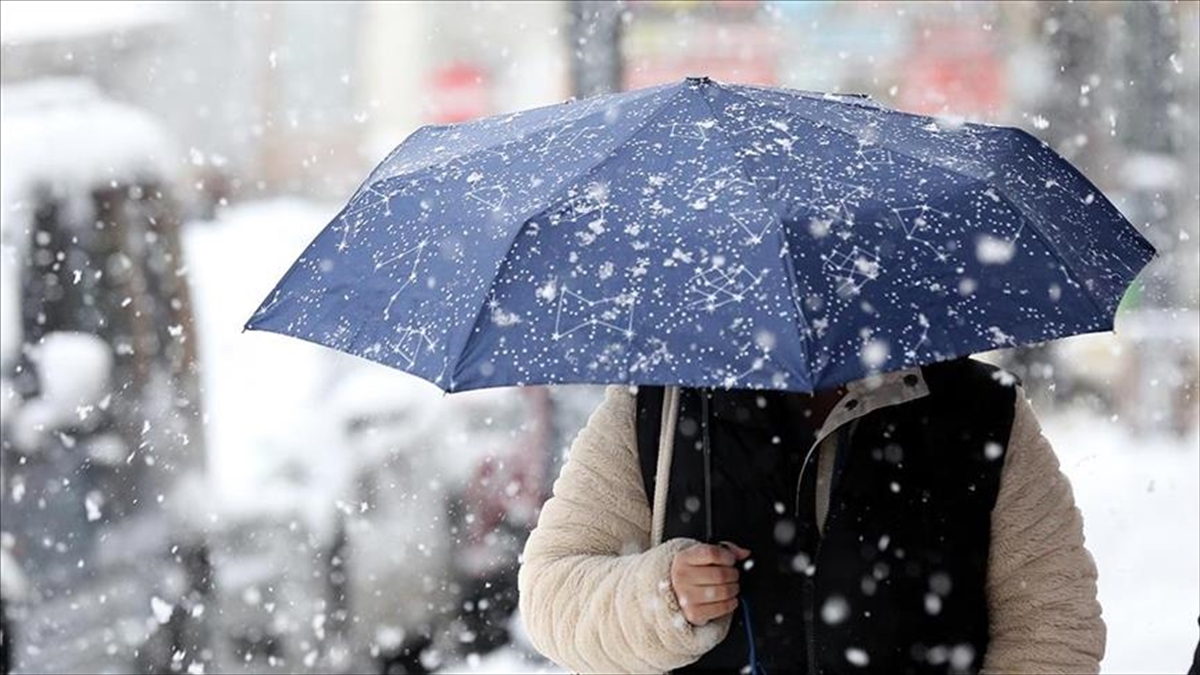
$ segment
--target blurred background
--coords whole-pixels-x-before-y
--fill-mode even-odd
[[[570,442],[602,394],[592,387],[508,389],[445,396],[418,379],[296,340],[240,328],[288,266],[388,151],[422,123],[447,123],[698,74],[729,81],[865,94],[905,110],[1020,126],[1052,144],[1097,184],[1161,252],[1124,299],[1115,332],[985,356],[1019,373],[1072,480],[1097,564],[1109,640],[1105,672],[1182,672],[1196,644],[1200,591],[1200,3],[642,1],[632,2],[195,3],[11,2],[0,3],[0,434],[0,590],[3,638],[0,670],[16,673],[557,672],[528,646],[515,612],[516,559]]]

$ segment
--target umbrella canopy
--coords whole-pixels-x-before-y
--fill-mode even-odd
[[[452,391],[492,386],[549,383],[626,383],[812,391],[878,373],[993,349],[1109,329],[1123,291],[1155,251],[1088,179],[1045,145],[1020,129],[948,121],[886,109],[863,97],[724,84],[692,77],[680,82],[452,125],[421,127],[382,162],[270,293],[246,327],[291,335],[402,369]]]

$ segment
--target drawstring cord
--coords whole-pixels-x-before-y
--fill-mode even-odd
[[[749,675],[767,675],[766,669],[758,660],[754,635],[753,626],[749,601],[743,593],[740,603],[747,637],[748,647],[748,670],[744,671]]]

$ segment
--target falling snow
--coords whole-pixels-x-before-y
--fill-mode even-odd
[[[13,672],[558,672],[525,634],[514,591],[520,551],[571,441],[601,395],[590,387],[514,388],[441,396],[500,384],[637,383],[809,391],[977,351],[1006,366],[996,381],[1031,396],[1084,517],[1108,633],[1104,672],[1182,672],[1196,644],[1197,509],[1198,224],[1200,11],[1194,3],[872,4],[853,12],[819,3],[625,3],[610,34],[574,3],[387,4],[3,3],[3,169],[0,176],[0,595]],[[828,630],[870,618],[904,564],[882,564],[809,611]],[[949,575],[933,572],[910,597],[913,615],[949,616],[962,590]],[[954,641],[922,647],[924,661],[948,672],[968,672],[983,656]],[[862,537],[858,548],[880,561],[913,558],[913,542],[895,533]],[[881,669],[887,657],[862,643],[829,653],[834,671]],[[767,536],[788,547],[801,531],[784,501],[766,501]],[[928,498],[912,481],[886,479],[878,486],[896,503]],[[972,457],[1005,464],[1007,448],[990,440],[963,447]],[[804,577],[819,577],[817,557],[791,554],[779,564]],[[882,466],[901,468],[914,457],[895,442],[878,451]],[[759,554],[739,569],[757,575],[775,563]],[[302,338],[240,332],[249,325]]]

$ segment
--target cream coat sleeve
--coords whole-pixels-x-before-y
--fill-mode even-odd
[[[1097,569],[1084,544],[1083,523],[1070,486],[1049,443],[1044,436],[1022,389],[1018,389],[1015,414],[998,496],[993,513],[988,582],[990,621],[990,645],[984,661],[983,673],[1097,673],[1105,649],[1106,631],[1097,597]]]
[[[534,647],[558,664],[579,673],[662,673],[692,663],[725,638],[731,617],[700,627],[691,626],[680,611],[668,576],[673,555],[696,541],[680,538],[649,547],[651,513],[643,487],[636,450],[635,399],[625,387],[608,387],[605,399],[579,434],[524,549],[518,580],[520,612]]]

